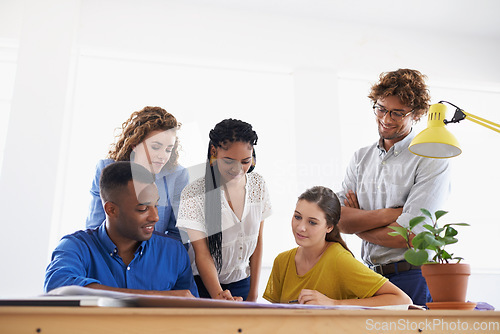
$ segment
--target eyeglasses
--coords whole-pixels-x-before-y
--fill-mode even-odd
[[[373,106],[373,110],[375,115],[380,118],[384,117],[388,112],[392,120],[398,122],[402,120],[411,113],[413,112],[413,110],[406,112],[403,110],[396,109],[394,110],[388,110],[384,107],[376,103]]]

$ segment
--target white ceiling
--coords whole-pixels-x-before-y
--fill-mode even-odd
[[[356,24],[377,25],[395,29],[402,28],[421,30],[427,33],[438,32],[490,38],[500,43],[500,0],[167,0],[153,0],[164,3],[173,3],[197,5],[215,8],[227,9],[271,15],[294,17],[319,20],[349,22]],[[23,1],[13,0],[0,0],[0,31],[4,35],[15,34],[20,28]]]
[[[465,34],[480,37],[497,38],[500,44],[500,0],[426,0],[413,1],[405,0],[183,0],[182,3],[200,4],[205,6],[257,12],[264,14],[299,17],[315,19],[350,22],[358,24],[376,25],[394,28],[400,27],[425,30],[427,32],[437,31],[456,34]]]

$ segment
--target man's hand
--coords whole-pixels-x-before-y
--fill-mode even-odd
[[[387,233],[394,231],[387,226],[400,226],[396,221],[384,227],[377,228],[367,231],[356,233],[357,236],[366,241],[379,245],[386,247],[395,248],[407,248],[407,242],[403,237],[399,236],[392,236]],[[410,240],[412,240],[415,234],[411,233],[410,236]]]
[[[346,199],[344,200],[344,204],[347,208],[348,207],[359,209],[360,208],[359,205],[356,193],[354,191],[350,190],[349,190],[346,195]]]
[[[341,215],[339,223],[339,228],[342,233],[349,234],[356,234],[378,228],[387,226],[395,222],[402,213],[404,208],[386,208],[374,210],[363,210],[347,206],[341,207]]]

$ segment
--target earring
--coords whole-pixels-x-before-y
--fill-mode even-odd
[[[210,166],[214,166],[213,165],[216,160],[216,157],[213,155],[212,154],[209,160]]]

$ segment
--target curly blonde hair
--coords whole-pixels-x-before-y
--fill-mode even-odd
[[[159,130],[164,131],[172,129],[178,130],[181,125],[172,114],[159,107],[146,106],[142,110],[134,112],[127,121],[124,122],[121,127],[121,133],[116,136],[117,140],[112,144],[108,153],[108,158],[118,161],[129,161],[131,158],[132,150],[139,144],[144,141],[147,136],[153,131]],[[179,149],[179,141],[177,137],[169,160],[164,168],[171,169],[178,165]]]
[[[371,87],[371,91],[368,96],[375,104],[379,99],[383,99],[389,96],[397,96],[401,102],[403,104],[413,109],[413,119],[417,121],[428,112],[430,97],[428,88],[425,82],[426,76],[416,70],[408,69],[398,69],[397,71],[380,73],[379,82]]]

